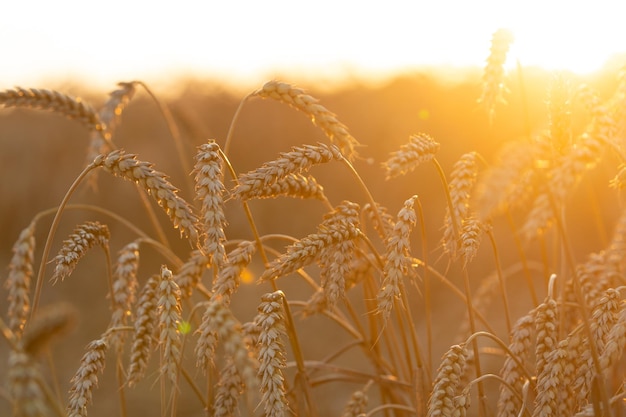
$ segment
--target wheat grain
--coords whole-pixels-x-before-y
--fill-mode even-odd
[[[317,233],[311,234],[301,239],[288,247],[286,253],[271,262],[260,278],[262,280],[272,279],[284,276],[313,262],[320,254],[324,249],[338,243],[349,240],[354,239],[359,236],[359,229],[355,227],[352,223],[345,221],[337,221],[329,225],[322,223],[318,227]]]
[[[62,280],[71,274],[79,261],[86,253],[90,249],[96,245],[107,249],[110,234],[107,226],[99,223],[88,221],[81,225],[77,226],[67,240],[64,240],[63,245],[58,254],[54,259],[57,264],[51,281],[56,282],[60,279]]]
[[[92,401],[92,390],[98,386],[98,374],[103,372],[105,367],[105,356],[108,346],[104,340],[100,339],[90,342],[87,346],[87,351],[81,360],[81,365],[72,379],[69,398],[67,409],[68,417],[87,417],[87,407]]]
[[[133,386],[144,376],[152,349],[156,342],[155,333],[157,329],[157,290],[159,286],[159,275],[153,275],[148,280],[142,289],[138,299],[134,327],[134,339],[130,353],[130,363],[128,373],[128,382],[129,386]]]
[[[377,204],[373,206],[369,203],[363,206],[363,212],[372,224],[374,229],[378,234],[381,239],[384,239],[391,234],[396,221],[393,216],[389,214],[387,208]],[[379,218],[382,222],[382,225],[379,221]]]
[[[211,415],[215,417],[227,417],[234,416],[237,408],[238,400],[244,390],[245,386],[241,378],[233,361],[229,359],[219,373],[220,377],[218,382],[213,406]]]
[[[244,193],[239,196],[242,200],[274,198],[281,197],[290,197],[306,199],[318,199],[322,200],[325,198],[324,189],[311,175],[307,176],[297,173],[291,173],[264,187],[249,188],[248,192]]]
[[[589,344],[594,342],[596,349],[600,354],[605,351],[607,338],[611,328],[615,326],[619,309],[620,296],[618,291],[614,289],[608,289],[595,300],[595,304],[592,310],[589,325],[593,340],[585,339],[577,358],[578,362],[576,377],[576,382],[574,386],[576,397],[580,402],[584,402],[590,393],[592,389],[593,380],[595,376],[595,367]]]
[[[563,73],[558,73],[552,78],[548,94],[548,102],[550,126],[550,142],[557,155],[560,154],[571,145],[572,139],[572,134],[571,93],[568,79],[566,79]]]
[[[281,291],[263,295],[255,321],[260,329],[258,348],[259,369],[258,376],[260,380],[263,406],[267,417],[282,417],[288,406],[285,394],[283,371],[286,365],[286,356],[285,347],[282,340],[285,336],[285,322],[282,301],[284,296]]]
[[[364,388],[356,391],[352,394],[350,399],[344,408],[343,412],[342,417],[359,417],[365,414],[367,405],[369,400],[368,396],[365,391],[369,385],[369,384]]]
[[[33,268],[35,244],[35,223],[31,222],[26,228],[22,230],[17,241],[14,244],[12,249],[13,255],[9,264],[9,270],[7,279],[5,283],[5,288],[7,289],[8,307],[7,315],[9,319],[9,327],[12,332],[18,336],[21,336],[30,311],[30,291],[33,274]]]
[[[289,105],[306,114],[310,117],[313,123],[322,129],[331,142],[338,145],[349,160],[356,156],[355,147],[359,145],[358,141],[349,133],[346,126],[337,120],[336,115],[327,110],[324,106],[320,105],[318,100],[307,94],[301,89],[295,87],[289,84],[277,81],[269,81],[261,88],[250,95],[265,98],[271,98]]]
[[[217,267],[221,267],[226,260],[226,254],[224,246],[226,240],[224,229],[227,223],[224,212],[224,203],[223,196],[225,189],[223,182],[223,162],[219,153],[219,146],[215,141],[211,140],[199,147],[195,157],[196,161],[194,169],[196,198],[201,203],[200,218],[200,229],[202,233],[202,248],[205,253]]]
[[[462,227],[460,233],[460,252],[465,265],[471,262],[475,256],[478,250],[482,233],[488,226],[480,222],[477,218],[471,215],[462,221]]]
[[[420,133],[415,135],[411,135],[407,144],[402,145],[398,151],[392,152],[388,159],[383,165],[386,172],[386,178],[387,180],[413,171],[419,165],[431,161],[440,148],[440,144],[435,141],[432,137],[424,133]]]
[[[135,93],[135,82],[121,82],[117,84],[120,88],[111,92],[107,101],[98,113],[99,118],[105,127],[103,135],[98,132],[92,132],[87,153],[87,164],[94,160],[98,155],[112,151],[112,139],[116,131],[123,111]]]
[[[438,369],[436,377],[433,384],[433,389],[428,402],[428,417],[440,416],[445,417],[453,417],[461,404],[454,401],[455,395],[459,389],[460,380],[466,366],[467,350],[463,345],[454,345],[446,352]]]
[[[112,299],[113,309],[109,328],[113,328],[126,326],[128,320],[131,316],[132,307],[136,299],[136,295],[138,283],[137,278],[137,272],[139,265],[139,244],[136,242],[131,242],[122,248],[119,252],[113,280],[113,290]],[[124,340],[124,332],[112,332],[107,340],[111,347],[115,349],[120,347]]]
[[[293,147],[290,152],[282,152],[278,159],[264,163],[261,167],[247,173],[240,175],[238,179],[238,184],[233,191],[233,196],[242,200],[248,199],[260,192],[259,190],[274,186],[278,182],[293,174],[299,174],[315,165],[327,163],[333,160],[340,161],[343,157],[338,148],[332,145],[317,144],[319,145],[305,145],[298,147]]]
[[[49,110],[63,115],[71,119],[77,120],[81,122],[89,129],[95,131],[103,131],[105,127],[92,107],[85,103],[79,98],[74,98],[56,91],[44,89],[35,89],[31,88],[27,89],[18,87],[18,88],[6,90],[0,93],[0,105],[6,108],[19,107]]]
[[[197,360],[196,367],[205,373],[209,366],[213,361],[218,340],[220,340],[226,356],[231,357],[246,386],[250,388],[256,385],[256,365],[246,348],[240,324],[229,309],[220,298],[214,298],[209,303],[203,316],[201,324],[198,329],[199,336],[195,351]]]
[[[326,298],[326,307],[332,309],[336,304],[340,300],[345,296],[345,277],[349,272],[350,263],[353,258],[356,248],[356,243],[352,240],[346,240],[324,247],[321,251],[319,258],[321,284]],[[355,227],[359,227],[359,212],[360,208],[358,204],[348,201],[344,201],[334,208],[332,212],[324,216],[324,225],[328,227],[336,224],[349,223]]]
[[[404,287],[403,278],[409,274],[411,261],[410,248],[410,232],[417,222],[416,214],[413,207],[417,196],[413,196],[404,202],[404,206],[398,213],[394,228],[386,244],[385,262],[383,272],[383,281],[377,295],[378,312],[382,313],[384,322],[388,320],[395,300],[399,297]]]
[[[188,237],[191,241],[195,242],[199,236],[195,226],[197,219],[188,203],[178,195],[178,189],[169,182],[164,174],[153,169],[151,163],[137,160],[135,155],[126,153],[122,150],[115,150],[108,154],[98,156],[92,163],[94,167],[102,167],[113,175],[137,183],[151,195],[169,216],[175,227],[180,229],[182,235]]]
[[[507,355],[500,373],[500,375],[506,383],[517,391],[521,393],[524,382],[524,372],[517,361],[519,361],[523,364],[529,354],[532,343],[531,339],[534,334],[536,310],[532,311],[518,319],[511,332],[511,340],[507,350],[512,354]],[[498,400],[498,417],[517,417],[517,411],[521,405],[513,392],[511,392],[507,386],[501,385],[500,394]]]
[[[561,370],[550,366],[550,355],[555,349],[558,342],[557,315],[557,305],[553,298],[549,298],[537,307],[535,320],[536,328],[536,343],[535,352],[537,383],[537,397],[533,417],[546,416],[553,415],[556,411],[557,403],[554,395],[560,375],[553,375]]]
[[[605,372],[609,371],[619,359],[624,351],[624,347],[626,344],[626,304],[620,303],[619,310],[615,323],[606,336],[606,343],[604,349],[601,353],[599,359],[600,369]]]
[[[157,312],[160,332],[159,335],[159,342],[161,349],[161,374],[167,377],[173,384],[177,384],[178,367],[178,363],[182,346],[182,340],[180,330],[180,325],[182,321],[180,300],[181,302],[180,290],[173,278],[172,272],[163,264],[161,271],[157,297]]]

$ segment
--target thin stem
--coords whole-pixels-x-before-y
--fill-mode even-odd
[[[31,320],[37,310],[43,284],[43,278],[48,257],[50,253],[53,239],[59,224],[61,215],[70,198],[80,183],[95,166],[92,162],[84,169],[74,181],[63,198],[56,212],[49,231],[44,247],[38,272],[34,296],[33,299],[33,306],[31,312]]]
[[[243,98],[239,104],[231,121],[223,149],[223,154],[228,155],[231,143],[235,125],[239,117],[244,104],[250,98],[252,94],[248,94]]]
[[[500,289],[505,311],[505,315],[507,327],[507,334],[511,333],[512,326],[511,321],[511,315],[505,283],[500,260],[499,258],[498,251],[493,232],[491,230],[487,230],[487,234],[489,237],[492,247],[494,255],[496,268]]]

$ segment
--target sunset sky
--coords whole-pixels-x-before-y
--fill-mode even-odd
[[[0,78],[3,89],[15,86],[40,86],[44,83],[66,79],[108,87],[121,80],[170,81],[179,75],[214,77],[232,82],[258,83],[274,76],[296,74],[302,77],[347,78],[379,77],[424,66],[482,67],[489,51],[491,34],[500,27],[510,29],[516,37],[510,55],[512,63],[519,59],[523,65],[588,72],[598,69],[614,54],[626,52],[626,30],[618,2],[605,0],[591,2],[474,0],[412,1],[269,0],[265,1],[135,1],[131,0],[83,1],[3,1],[0,8],[3,23],[0,27]]]

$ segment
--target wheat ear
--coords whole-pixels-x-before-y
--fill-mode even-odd
[[[235,415],[239,398],[244,391],[245,386],[239,373],[233,361],[229,359],[219,373],[220,377],[217,385],[216,392],[211,415],[215,417],[230,417]]]
[[[288,406],[285,391],[283,371],[286,365],[286,350],[282,340],[286,335],[284,313],[283,309],[282,292],[278,291],[273,293],[269,293],[262,296],[262,301],[258,308],[258,313],[254,320],[260,329],[258,345],[258,356],[260,365],[258,375],[260,380],[263,406],[267,417],[283,417]]]
[[[325,304],[327,308],[332,309],[336,304],[340,300],[345,296],[345,277],[350,273],[350,263],[354,256],[356,249],[356,245],[354,240],[350,239],[335,243],[323,248],[319,257],[321,284],[326,299]],[[358,204],[348,201],[343,201],[328,214],[324,218],[324,224],[329,227],[336,222],[340,224],[344,222],[351,224],[355,227],[359,228],[359,214],[360,208]]]
[[[200,282],[204,272],[210,264],[209,256],[199,249],[197,249],[192,251],[188,259],[178,270],[174,277],[175,280],[180,289],[182,298],[187,298],[191,296],[194,290]]]
[[[282,197],[290,197],[306,199],[318,199],[325,200],[324,189],[311,175],[307,176],[297,173],[291,173],[279,179],[266,187],[261,187],[251,188],[245,193],[240,194],[239,197],[244,200],[255,199],[262,199]]]
[[[89,221],[76,228],[66,241],[64,240],[63,245],[58,254],[54,259],[56,265],[52,280],[54,283],[59,279],[63,280],[72,273],[81,258],[85,255],[87,251],[95,246],[101,246],[106,250],[108,247],[108,242],[110,234],[107,226],[99,223]]]
[[[8,356],[7,372],[6,375],[8,386],[8,392],[13,404],[13,417],[36,417],[49,416],[54,414],[53,410],[46,396],[45,383],[38,366],[33,357],[20,350],[12,350]]]
[[[220,156],[219,146],[215,141],[211,140],[199,147],[195,157],[196,161],[194,170],[195,174],[195,183],[196,199],[201,202],[200,219],[200,227],[202,234],[202,249],[210,258],[219,268],[226,260],[226,254],[224,246],[226,240],[224,229],[227,223],[224,211],[224,203],[223,196],[225,189],[223,182],[223,162]]]
[[[155,344],[155,332],[157,329],[157,307],[158,297],[157,292],[159,284],[159,279],[158,275],[152,275],[144,285],[138,299],[134,327],[134,339],[130,353],[130,363],[128,373],[128,384],[132,387],[144,376],[150,355]]]
[[[261,167],[247,173],[240,175],[238,179],[238,184],[233,191],[233,196],[243,200],[247,200],[262,191],[258,191],[273,186],[278,182],[283,180],[293,174],[299,174],[315,165],[327,163],[333,160],[341,161],[344,158],[338,148],[332,145],[317,144],[319,145],[305,145],[298,147],[293,147],[291,151],[280,153],[279,158],[275,160],[264,163]]]
[[[447,207],[444,222],[444,232],[442,240],[444,251],[450,255],[454,260],[458,256],[461,242],[455,231],[460,231],[462,227],[462,221],[470,216],[469,205],[470,199],[477,177],[477,162],[478,154],[475,152],[470,152],[461,156],[454,165],[448,186],[453,214]]]
[[[97,114],[92,107],[85,103],[79,98],[74,98],[56,91],[28,88],[30,89],[18,88],[20,87],[0,92],[0,104],[6,108],[14,107],[35,108],[33,109],[49,110],[61,114],[71,119],[78,120],[91,130],[96,131],[101,131],[105,129],[104,125]]]
[[[87,406],[92,402],[93,390],[98,384],[98,374],[103,372],[105,367],[105,356],[108,346],[104,340],[98,339],[89,343],[87,347],[87,351],[83,357],[79,368],[71,381],[71,386],[69,400],[67,408],[68,417],[87,417]]]
[[[247,266],[251,261],[253,256],[256,251],[256,243],[251,241],[241,241],[238,246],[227,255],[227,262],[218,274],[213,285],[213,297],[220,297],[225,305],[229,305],[231,296],[237,289],[240,283],[240,279],[241,275]]]
[[[98,156],[93,163],[94,168],[100,166],[113,175],[137,183],[148,192],[167,213],[175,227],[180,229],[181,235],[188,237],[191,241],[195,242],[199,236],[195,226],[197,219],[188,203],[178,195],[178,189],[169,182],[164,174],[153,169],[151,163],[137,160],[136,155],[128,154],[121,150],[115,150],[108,154]]]
[[[370,381],[365,387],[356,391],[352,394],[350,399],[344,408],[343,412],[342,417],[357,417],[365,415],[366,409],[369,399],[366,391],[372,382]]]
[[[532,338],[535,333],[535,322],[536,310],[533,310],[516,321],[511,333],[508,349],[511,355],[507,355],[500,373],[500,375],[507,385],[501,385],[500,394],[498,400],[498,416],[503,417],[516,417],[520,406],[518,398],[508,387],[512,387],[517,392],[521,392],[525,381],[524,377],[525,373],[521,366],[529,355],[532,343]]]
[[[414,170],[418,165],[431,161],[441,146],[430,136],[424,133],[420,133],[415,135],[411,135],[407,144],[402,145],[398,151],[393,152],[383,165],[386,172],[386,179],[390,179],[405,174]]]
[[[118,84],[119,88],[111,92],[107,101],[97,114],[105,127],[104,132],[104,137],[98,132],[91,133],[90,141],[87,153],[88,164],[99,155],[113,150],[112,146],[112,139],[117,129],[123,111],[134,95],[135,91],[135,82],[122,82]]]
[[[256,365],[246,348],[240,324],[229,309],[220,298],[216,297],[210,301],[203,316],[202,322],[198,329],[199,336],[195,351],[197,360],[196,367],[206,373],[207,368],[213,361],[218,340],[220,340],[225,354],[232,359],[246,386],[250,388],[256,386]]]
[[[536,346],[535,351],[537,382],[536,388],[537,392],[533,417],[552,415],[557,412],[557,404],[552,387],[555,383],[555,374],[558,374],[558,370],[550,366],[550,355],[555,351],[558,342],[557,313],[557,305],[555,299],[549,298],[537,307],[535,320],[536,328]]]
[[[113,288],[112,301],[113,309],[109,328],[113,328],[126,326],[129,318],[131,318],[131,311],[136,299],[136,295],[138,284],[137,277],[137,273],[139,266],[139,244],[136,242],[131,242],[123,247],[119,252],[113,279]],[[112,332],[107,340],[114,349],[120,347],[124,339],[124,332]]]
[[[34,318],[29,323],[20,341],[20,347],[26,353],[34,357],[43,351],[50,344],[53,339],[57,338],[70,331],[74,326],[77,320],[78,313],[74,307],[64,303],[56,303],[39,310]]]
[[[433,385],[433,389],[428,402],[428,417],[443,416],[454,416],[457,411],[458,406],[455,402],[455,397],[460,388],[461,377],[464,373],[464,369],[466,365],[468,352],[464,345],[454,345],[446,352],[438,369],[436,378]]]
[[[357,140],[349,133],[347,127],[338,120],[336,116],[319,103],[317,99],[307,94],[301,89],[287,83],[276,81],[269,81],[261,88],[250,95],[265,98],[270,98],[289,105],[306,114],[310,117],[312,122],[322,129],[331,142],[338,145],[349,160],[353,159],[356,154],[355,149],[359,144]]]
[[[334,221],[330,224],[323,222],[319,225],[317,233],[311,234],[301,239],[288,247],[286,253],[271,262],[260,278],[262,280],[272,279],[286,275],[313,262],[319,255],[326,248],[344,241],[358,238],[360,231],[353,223],[343,220],[341,221]]]
[[[503,94],[505,90],[504,83],[504,66],[510,45],[513,41],[513,36],[511,32],[505,29],[499,29],[493,33],[490,52],[484,71],[483,78],[483,90],[478,102],[482,104],[487,110],[490,122],[492,122],[494,116],[496,103],[500,101],[504,101]]]
[[[410,235],[412,228],[417,224],[417,217],[413,207],[417,196],[413,196],[406,200],[403,207],[398,213],[396,222],[393,230],[386,244],[385,262],[383,272],[383,281],[377,295],[378,311],[382,313],[384,322],[388,320],[395,301],[400,295],[403,289],[403,278],[409,274],[411,261],[410,248]]]
[[[9,264],[9,271],[5,286],[8,291],[8,308],[9,328],[16,335],[21,336],[30,311],[30,292],[33,274],[33,268],[35,244],[35,222],[32,222],[29,226],[22,230],[18,239],[12,247],[13,255]]]
[[[161,268],[160,280],[158,290],[157,312],[160,331],[159,336],[159,343],[161,347],[161,374],[167,377],[172,383],[176,385],[178,378],[178,363],[182,346],[182,339],[180,331],[180,325],[182,321],[181,312],[181,301],[180,290],[173,278],[173,274],[164,264]]]

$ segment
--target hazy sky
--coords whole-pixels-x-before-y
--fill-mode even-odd
[[[3,0],[0,5],[0,57],[0,79],[3,86],[37,86],[49,80],[68,78],[109,85],[121,80],[140,79],[151,82],[159,77],[185,73],[258,83],[272,76],[300,72],[321,77],[378,74],[388,71],[426,65],[482,66],[489,51],[491,34],[500,27],[510,28],[516,34],[511,56],[524,64],[589,71],[600,67],[612,52],[626,52],[626,27],[621,20],[623,15],[618,1],[598,0],[593,2],[472,0],[415,1],[269,0],[140,1],[126,0],[88,1],[18,1]]]

